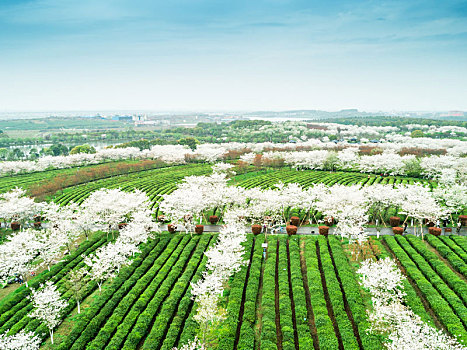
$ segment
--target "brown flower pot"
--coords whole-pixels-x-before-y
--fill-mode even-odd
[[[452,233],[452,228],[451,227],[447,227],[444,229],[445,233]]]
[[[404,230],[402,227],[393,227],[393,233],[396,235],[402,235]]]
[[[257,224],[251,226],[252,232],[255,236],[256,235],[260,234],[262,230],[262,226]]]
[[[461,223],[462,226],[467,226],[467,215],[459,215],[459,219]]]
[[[200,234],[202,234],[204,230],[204,225],[196,225],[195,228],[195,233]]]
[[[433,227],[429,227],[428,229],[428,233],[433,235],[436,236],[440,236],[441,234],[441,228]]]
[[[10,226],[13,231],[15,231],[19,230],[21,225],[20,224],[19,222],[11,222]]]
[[[324,236],[328,236],[329,232],[329,227],[324,225],[323,226],[319,226],[318,228],[319,232],[319,234]]]
[[[289,225],[287,226],[286,227],[286,231],[289,236],[294,235],[298,234],[297,233],[297,226],[293,225]]]
[[[41,222],[34,222],[34,228],[38,229],[41,228]]]
[[[175,233],[176,232],[175,227],[176,226],[172,224],[168,224],[167,226],[168,232],[173,233]]]
[[[324,223],[329,226],[333,226],[334,224],[334,218],[332,217],[325,217],[324,219]]]
[[[213,215],[209,217],[209,222],[214,225],[215,224],[219,221],[219,220],[218,216],[214,215]]]
[[[126,227],[127,225],[127,223],[119,223],[118,226],[119,230],[120,230]]]
[[[35,215],[34,218],[34,222],[41,222],[42,221],[42,217],[39,215]]]
[[[298,227],[300,223],[300,221],[299,217],[295,216],[292,216],[290,219],[290,225],[292,225]]]
[[[395,216],[391,216],[393,217],[390,217],[390,226],[393,227],[398,227],[400,224],[400,217]]]

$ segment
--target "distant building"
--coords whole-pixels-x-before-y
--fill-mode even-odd
[[[132,120],[132,116],[112,116],[111,119],[117,121],[126,121],[131,122]]]

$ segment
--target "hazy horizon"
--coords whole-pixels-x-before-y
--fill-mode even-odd
[[[288,1],[284,0],[219,2],[213,0],[197,1],[115,1],[7,0],[0,3],[0,92],[0,113],[39,111],[155,110],[160,111],[268,111],[310,109],[336,111],[355,107],[362,111],[434,111],[467,110],[467,7],[465,1],[451,0],[442,2],[417,0],[384,2],[362,1]]]

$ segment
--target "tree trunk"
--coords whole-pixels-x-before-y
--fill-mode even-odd
[[[49,329],[50,336],[51,340],[51,344],[54,344],[53,339],[53,329]]]
[[[78,314],[80,314],[80,302],[81,301],[77,300]]]

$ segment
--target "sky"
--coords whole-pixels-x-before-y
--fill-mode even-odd
[[[467,1],[448,0],[444,1],[418,0],[391,1],[237,0],[231,1],[209,0],[0,0],[0,111],[96,110],[223,111],[318,109],[333,111],[348,108],[370,111],[419,110],[467,110]]]

